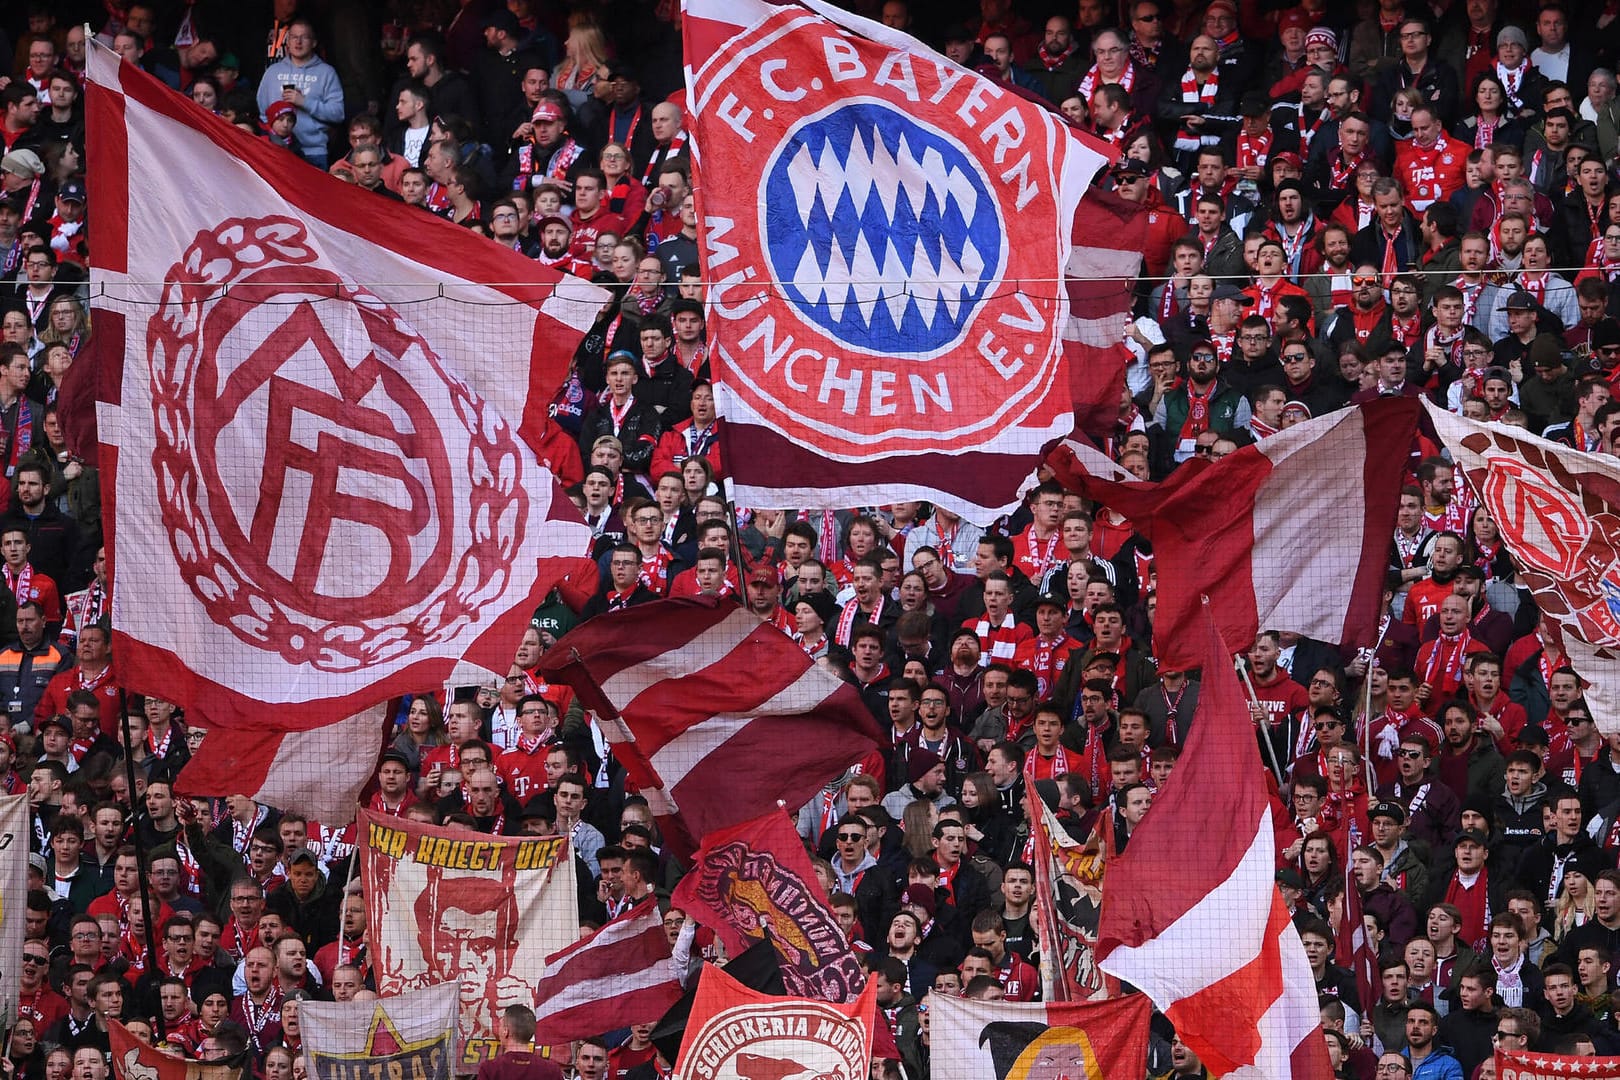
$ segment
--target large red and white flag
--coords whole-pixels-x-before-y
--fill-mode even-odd
[[[1051,1078],[1108,1080],[1140,1077],[1146,1073],[1152,1005],[1145,995],[1136,994],[1095,1002],[1023,1002],[970,1000],[950,995],[930,994],[930,1049],[937,1073],[940,1063],[950,1062],[950,1080],[1045,1080]]]
[[[876,979],[872,979],[853,1002],[836,1003],[806,998],[770,996],[748,988],[715,965],[704,964],[673,1073],[676,1080],[790,1080],[821,1078],[863,1080],[870,1075],[873,1052],[879,1038],[874,1035],[875,1024],[887,1024],[876,1016]]]
[[[1197,668],[1201,596],[1210,596],[1222,638],[1244,649],[1261,629],[1289,631],[1345,646],[1373,645],[1380,624],[1383,577],[1408,455],[1420,408],[1413,399],[1388,398],[1300,423],[1215,462],[1195,458],[1158,483],[1119,480],[1117,466],[1091,448],[1070,441],[1051,459],[1062,483],[1124,514],[1153,545],[1159,585],[1154,649],[1165,671]]]
[[[1429,412],[1437,433],[1462,476],[1496,522],[1523,584],[1530,590],[1540,611],[1559,626],[1564,653],[1587,685],[1585,697],[1603,734],[1620,734],[1620,532],[1620,461],[1611,456],[1577,451],[1505,425],[1478,423],[1430,406]]]
[[[732,601],[703,597],[664,600],[598,616],[565,635],[544,657],[539,670],[549,681],[568,684],[594,713],[629,781],[668,828],[666,837],[692,851],[702,837],[782,806],[798,809],[827,782],[881,744],[884,737],[855,689],[815,662],[789,637]]]
[[[302,759],[301,789],[313,801],[344,791],[381,748],[380,716],[364,718],[321,746],[349,749],[331,758],[282,752],[284,736],[327,728],[400,694],[438,687],[458,660],[504,673],[528,616],[587,547],[589,534],[524,435],[541,441],[544,406],[602,295],[453,225],[326,176],[205,112],[99,46],[89,53],[90,176],[97,213],[95,346],[100,352],[99,454],[114,589],[111,615],[121,675],[129,688],[170,698],[206,717],[211,735],[183,778],[194,791],[289,796],[284,773]],[[327,819],[324,801],[297,802]]]
[[[1096,171],[1112,157],[1112,149],[1073,130],[1053,111],[934,52],[910,36],[816,0],[780,5],[761,0],[688,0],[683,20],[691,118],[700,176],[700,224],[716,379],[737,500],[747,505],[838,508],[869,502],[874,485],[894,499],[928,499],[983,522],[1016,505],[1019,485],[1035,466],[1044,445],[1072,430],[1073,412],[1065,346],[1069,304],[1063,284],[1077,205]]]
[[[571,946],[548,957],[533,992],[539,1027],[535,1039],[536,1045],[557,1045],[635,1024],[656,1022],[682,995],[670,945],[656,898],[651,897]]]
[[[1108,867],[1098,931],[1097,956],[1104,971],[1145,991],[1214,1076],[1327,1080],[1333,1075],[1322,1034],[1314,980],[1302,944],[1274,882],[1275,848],[1271,809],[1249,709],[1213,620],[1206,614],[1182,633],[1193,640],[1204,680],[1191,731],[1180,760],[1125,850]]]

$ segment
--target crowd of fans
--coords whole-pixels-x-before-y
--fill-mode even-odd
[[[580,452],[560,469],[593,534],[601,588],[578,612],[555,597],[537,612],[503,682],[410,698],[366,800],[372,809],[475,830],[569,835],[581,870],[581,920],[594,927],[652,891],[666,900],[682,870],[573,695],[534,674],[543,652],[580,619],[670,596],[720,594],[773,622],[858,688],[889,740],[799,811],[797,823],[841,922],[871,971],[899,1052],[873,1075],[929,1077],[929,996],[1032,999],[1039,995],[1027,790],[1097,855],[1077,889],[1091,899],[1174,767],[1199,699],[1199,673],[1161,670],[1154,659],[1154,553],[1123,516],[1042,482],[1010,518],[978,524],[915,502],[812,512],[730,506],[710,375],[675,3],[330,3],[243,13],[214,3],[104,3],[33,2],[0,36],[16,60],[0,92],[0,414],[7,513],[0,525],[1,688],[0,789],[29,793],[33,833],[19,1012],[4,1058],[23,1080],[103,1080],[109,1016],[189,1058],[249,1056],[265,1080],[300,1076],[298,1001],[372,995],[365,906],[350,872],[354,833],[245,797],[175,798],[173,780],[207,734],[205,722],[119,690],[95,469],[65,453],[55,411],[59,381],[89,340],[83,102],[85,30],[199,105],[287,152],[289,168],[322,168],[411,214],[437,213],[547,266],[608,285],[615,297],[583,340],[552,411]],[[1194,457],[1218,459],[1312,416],[1386,395],[1417,396],[1598,454],[1619,454],[1620,111],[1612,68],[1620,38],[1614,4],[1377,1],[1358,4],[1080,0],[1073,18],[999,0],[920,6],[890,0],[858,8],[1059,111],[1116,149],[1101,185],[1145,206],[1151,224],[1119,428],[1104,448],[1135,477],[1160,479]],[[1620,740],[1601,737],[1552,630],[1517,580],[1500,531],[1428,437],[1417,439],[1390,549],[1388,616],[1378,649],[1349,650],[1268,630],[1246,649],[1257,735],[1276,783],[1278,885],[1296,911],[1338,1076],[1495,1077],[1491,1047],[1620,1054],[1614,969],[1620,959]],[[669,1075],[644,1025],[574,1045],[569,1066],[584,1080]],[[1348,888],[1356,890],[1380,955],[1374,1001],[1334,959]],[[1160,1017],[1152,1070],[1208,1075]],[[520,1009],[502,1021],[509,1054],[534,1031]],[[509,1068],[543,1078],[551,1066],[526,1057]]]

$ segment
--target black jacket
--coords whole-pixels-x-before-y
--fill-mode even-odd
[[[632,394],[632,405],[617,434],[624,451],[624,469],[630,472],[646,474],[651,465],[652,455],[663,429],[659,416],[651,405]],[[607,404],[598,404],[586,416],[582,424],[579,439],[582,454],[588,461],[594,441],[603,435],[614,435],[611,407]]]

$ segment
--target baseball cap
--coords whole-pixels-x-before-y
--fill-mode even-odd
[[[84,203],[86,199],[86,192],[83,184],[78,181],[70,181],[64,184],[58,192],[58,197],[64,201]]]
[[[1369,808],[1368,813],[1369,820],[1375,817],[1388,817],[1400,824],[1406,820],[1406,812],[1400,804],[1392,801],[1381,801]]]
[[[389,749],[382,754],[379,763],[396,762],[408,769],[412,766],[408,756],[401,751],[394,749]]]
[[[1268,96],[1263,93],[1250,92],[1244,95],[1240,101],[1240,114],[1245,117],[1255,117],[1268,115],[1271,110],[1272,103]]]
[[[1521,728],[1515,737],[1518,744],[1522,746],[1536,745],[1541,746],[1550,746],[1549,733],[1542,727],[1531,723]]]
[[[1276,872],[1275,879],[1278,885],[1296,889],[1304,889],[1304,881],[1299,871],[1291,868],[1284,868]]]
[[[531,117],[531,122],[558,121],[565,119],[564,111],[557,103],[550,101],[542,101],[535,109]]]
[[[1236,19],[1237,13],[1237,9],[1235,4],[1230,0],[1213,0],[1206,9],[1206,15],[1214,14],[1218,12],[1222,12]]]
[[[1454,842],[1454,846],[1459,845],[1465,842],[1471,842],[1483,847],[1487,847],[1488,843],[1487,836],[1478,830],[1466,830],[1461,832]]]
[[[1151,175],[1152,169],[1147,163],[1133,158],[1128,158],[1114,166],[1112,171],[1115,175],[1124,174],[1145,177]]]
[[[305,862],[314,865],[318,865],[315,857],[312,851],[307,847],[300,846],[286,860],[286,866],[290,866]]]
[[[775,566],[767,562],[763,562],[753,568],[750,572],[748,578],[749,582],[756,582],[773,585],[780,585],[780,574]]]
[[[39,729],[42,734],[45,729],[55,726],[60,728],[71,736],[72,729],[71,723],[65,715],[57,714],[49,717],[41,724]]]
[[[540,218],[536,224],[538,229],[542,231],[548,226],[552,224],[561,224],[571,232],[573,231],[571,223],[568,218],[561,215],[552,214]]]
[[[1068,602],[1063,598],[1051,593],[1040,595],[1034,606],[1037,609],[1043,606],[1049,606],[1054,607],[1061,611],[1067,610]]]
[[[1535,296],[1528,291],[1520,290],[1511,294],[1507,299],[1504,306],[1507,310],[1530,311],[1536,310],[1538,306]]]
[[[1253,304],[1253,298],[1244,293],[1238,286],[1229,282],[1217,283],[1212,293],[1212,300],[1232,300],[1243,306],[1249,306]]]

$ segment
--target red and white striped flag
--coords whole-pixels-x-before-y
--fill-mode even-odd
[[[527,439],[522,422],[538,420],[602,294],[451,224],[337,180],[234,128],[97,45],[89,53],[90,181],[98,225],[94,250],[97,413],[116,656],[126,686],[179,702],[210,732],[180,781],[192,793],[242,793],[344,823],[383,743],[380,701],[440,686],[458,661],[504,673],[530,614],[587,549],[590,534]]]
[[[1355,974],[1359,1001],[1368,1009],[1379,997],[1377,962],[1377,949],[1367,932],[1362,901],[1350,859],[1346,857],[1344,872],[1344,895],[1341,924],[1337,929],[1335,941],[1335,962]]]
[[[1215,462],[1194,458],[1161,483],[1117,480],[1117,467],[1092,449],[1071,441],[1051,460],[1061,483],[1126,515],[1153,545],[1158,576],[1155,650],[1162,669],[1186,671],[1199,666],[1196,625],[1203,594],[1211,599],[1222,638],[1245,648],[1261,629],[1289,631],[1347,647],[1373,644],[1380,622],[1383,577],[1407,460],[1420,408],[1413,398],[1387,398],[1303,422]]]
[[[1070,310],[1064,336],[1076,430],[1100,439],[1111,437],[1119,418],[1126,367],[1131,355],[1124,343],[1147,231],[1147,217],[1144,206],[1094,186],[1082,197],[1074,218],[1074,241],[1064,273]]]
[[[700,597],[664,600],[594,617],[563,637],[543,658],[540,671],[548,680],[569,685],[596,714],[616,759],[625,767],[629,784],[647,798],[652,811],[675,829],[665,836],[695,845],[706,834],[753,818],[779,806],[798,809],[827,782],[881,744],[884,737],[855,689],[815,662],[789,637],[732,601]]]
[[[682,995],[669,942],[656,898],[650,896],[623,915],[612,920],[591,935],[548,957],[535,989],[537,1024],[536,1045],[556,1045],[636,1024],[656,1022]]]
[[[1329,1080],[1332,1075],[1321,1027],[1313,974],[1274,879],[1275,845],[1271,809],[1248,706],[1212,618],[1207,613],[1182,633],[1193,640],[1205,681],[1182,757],[1124,851],[1109,865],[1099,921],[1097,955],[1102,970],[1145,991],[1213,1075],[1254,1079]]]

